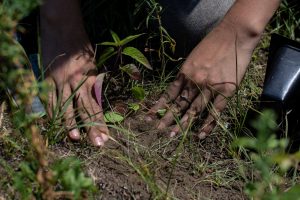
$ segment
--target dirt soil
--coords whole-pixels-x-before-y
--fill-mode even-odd
[[[80,145],[67,143],[54,146],[52,150],[55,154],[61,157],[70,156],[76,156],[83,160],[86,171],[93,179],[100,193],[96,194],[96,199],[166,199],[166,195],[172,199],[247,199],[242,191],[244,184],[238,174],[237,163],[229,156],[228,149],[228,145],[221,132],[215,132],[203,141],[197,141],[190,132],[181,149],[180,143],[183,137],[182,136],[172,139],[165,136],[168,130],[158,131],[154,128],[155,122],[151,123],[147,123],[143,120],[144,112],[140,112],[135,115],[127,118],[123,124],[119,126],[119,130],[111,128],[111,135],[116,141],[110,140],[104,148],[100,149],[96,149],[87,145],[85,148]]]
[[[112,138],[102,149],[92,147],[83,140],[79,143],[61,142],[49,147],[56,159],[74,156],[81,159],[86,172],[93,180],[98,191],[92,199],[142,199],[181,199],[185,200],[192,199],[206,200],[247,199],[246,195],[242,192],[246,181],[242,176],[240,165],[242,160],[237,161],[232,158],[230,147],[231,139],[218,127],[205,139],[199,142],[192,131],[188,133],[186,138],[183,143],[183,135],[171,139],[166,136],[170,129],[159,131],[154,128],[157,121],[150,123],[146,123],[144,119],[145,111],[139,111],[125,118],[125,121],[120,124],[114,125],[110,124],[110,134]],[[256,62],[254,67],[250,66],[251,72],[247,73],[256,75],[260,77],[265,66],[266,60],[265,52],[258,51],[257,53],[260,57],[261,64]],[[157,96],[146,101],[141,107],[151,107]],[[250,79],[255,81],[255,85],[262,85],[263,79],[261,78]],[[250,178],[251,172],[246,172],[246,178]],[[2,122],[1,130],[6,129]],[[0,157],[6,155],[6,153],[0,153]],[[127,99],[120,103],[126,104]],[[0,191],[0,200],[2,194],[6,194]],[[14,167],[14,162],[9,162]],[[230,128],[231,124],[226,122]],[[3,174],[1,167],[0,174]],[[248,87],[246,80],[246,90]],[[5,121],[5,125],[10,124]],[[16,158],[16,160],[21,160],[21,158]],[[251,86],[248,90],[251,92]],[[8,157],[7,160],[12,161]]]
[[[192,131],[188,133],[186,138],[182,144],[183,135],[171,139],[166,136],[170,129],[159,131],[154,128],[157,121],[150,123],[144,122],[145,111],[139,111],[125,118],[125,121],[120,124],[114,125],[110,124],[110,134],[112,138],[104,147],[100,149],[92,147],[83,140],[79,143],[61,142],[49,147],[55,158],[62,158],[73,156],[81,159],[85,168],[85,172],[93,179],[98,191],[92,199],[175,199],[223,200],[248,199],[243,192],[246,180],[241,176],[240,165],[241,160],[237,161],[232,158],[230,147],[231,139],[218,126],[209,137],[199,142]],[[253,74],[261,74],[266,62],[265,53],[258,52],[262,59],[262,65],[258,64],[252,69],[259,70]],[[146,101],[141,107],[151,107],[157,96]],[[257,78],[255,85],[262,85],[262,79]],[[245,177],[250,179],[251,173],[246,172],[249,177]],[[120,103],[126,104],[127,99]],[[230,128],[230,124],[226,122]]]

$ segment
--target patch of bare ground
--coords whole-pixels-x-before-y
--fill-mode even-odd
[[[100,192],[96,195],[96,199],[166,199],[166,197],[173,199],[247,199],[242,191],[244,184],[238,174],[237,166],[233,159],[228,155],[227,145],[221,132],[215,132],[203,141],[196,141],[190,132],[181,149],[182,136],[172,139],[165,136],[168,130],[162,131],[155,130],[154,123],[146,123],[143,119],[144,113],[139,113],[132,117],[128,117],[123,124],[111,129],[111,135],[116,141],[110,141],[103,149],[97,149],[86,146],[84,149],[82,145],[56,145],[52,149],[55,154],[60,157],[68,156],[72,155],[81,158],[84,163],[86,171],[93,179]]]
[[[53,152],[59,157],[70,156],[72,155],[78,157],[83,161],[86,171],[93,179],[97,187],[100,192],[95,195],[95,199],[195,199],[204,200],[209,199],[224,200],[228,199],[232,200],[248,199],[243,192],[244,185],[246,181],[241,177],[241,173],[239,168],[242,160],[238,162],[231,157],[229,148],[232,140],[232,135],[225,133],[223,128],[216,128],[212,134],[202,141],[196,140],[194,132],[188,132],[185,142],[182,135],[172,139],[167,137],[168,129],[161,131],[155,129],[155,122],[149,123],[144,121],[145,113],[141,112],[126,118],[123,124],[110,127],[111,136],[115,141],[111,140],[104,148],[98,149],[93,148],[85,144],[69,144],[71,143],[59,144],[52,147]],[[267,49],[260,46],[268,46],[269,37],[265,35],[263,40],[266,44],[261,44],[255,53],[244,81],[239,92],[243,100],[241,105],[242,110],[247,109],[252,106],[253,102],[259,99],[259,95],[262,88],[267,59]],[[231,119],[229,109],[236,109],[236,104],[233,100],[229,105],[222,117],[229,127],[239,122]],[[150,107],[158,97],[157,94],[148,98],[146,107]],[[250,165],[248,169],[244,169],[244,175],[248,177],[253,176]]]

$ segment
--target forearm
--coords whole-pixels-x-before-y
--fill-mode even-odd
[[[85,53],[92,54],[93,51],[87,34],[84,25],[80,8],[80,4],[79,0],[45,0],[43,4],[40,9],[40,22],[42,42],[43,61],[47,64],[51,62],[57,55],[67,54],[71,55],[79,53]],[[44,50],[47,49],[48,55],[44,56]]]
[[[54,25],[67,26],[75,22],[82,21],[81,17],[82,19],[80,8],[80,4],[79,0],[44,0],[42,5],[41,6],[40,10],[40,14],[43,19],[47,20],[48,23],[54,23]],[[72,27],[75,28],[77,27]]]
[[[239,41],[255,40],[258,41],[265,28],[265,27],[279,6],[281,1],[282,0],[236,0],[235,4],[231,8],[225,16],[220,25],[225,27],[230,28],[235,32],[237,37]]]
[[[48,30],[46,31],[54,31],[58,33],[61,39],[72,40],[69,42],[74,42],[73,38],[78,37],[76,38],[81,38],[86,37],[86,34],[82,17],[82,14],[80,8],[80,4],[79,0],[45,0],[43,4],[40,9],[40,11],[42,30],[46,27]]]

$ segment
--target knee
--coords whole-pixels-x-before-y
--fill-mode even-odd
[[[185,48],[184,52],[188,52],[197,45],[200,41],[211,29],[217,25],[219,21],[223,18],[234,2],[236,0],[190,0],[186,2],[179,1],[173,0],[171,5],[168,0],[161,1],[164,8],[163,19],[164,24],[169,32],[171,36],[173,36],[177,43],[178,48]],[[182,49],[179,50],[182,51]]]

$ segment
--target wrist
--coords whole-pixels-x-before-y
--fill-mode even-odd
[[[230,32],[233,36],[236,41],[239,48],[248,49],[253,50],[259,41],[264,30],[264,26],[260,26],[259,24],[255,23],[248,23],[237,20],[233,20],[229,17],[225,17],[221,22],[218,27],[224,31],[222,32]]]
[[[221,26],[230,27],[235,33],[237,37],[239,44],[252,46],[254,48],[258,42],[268,22],[271,18],[279,6],[281,0],[251,0],[253,1],[245,0],[236,0],[234,4],[225,16],[221,22]]]

